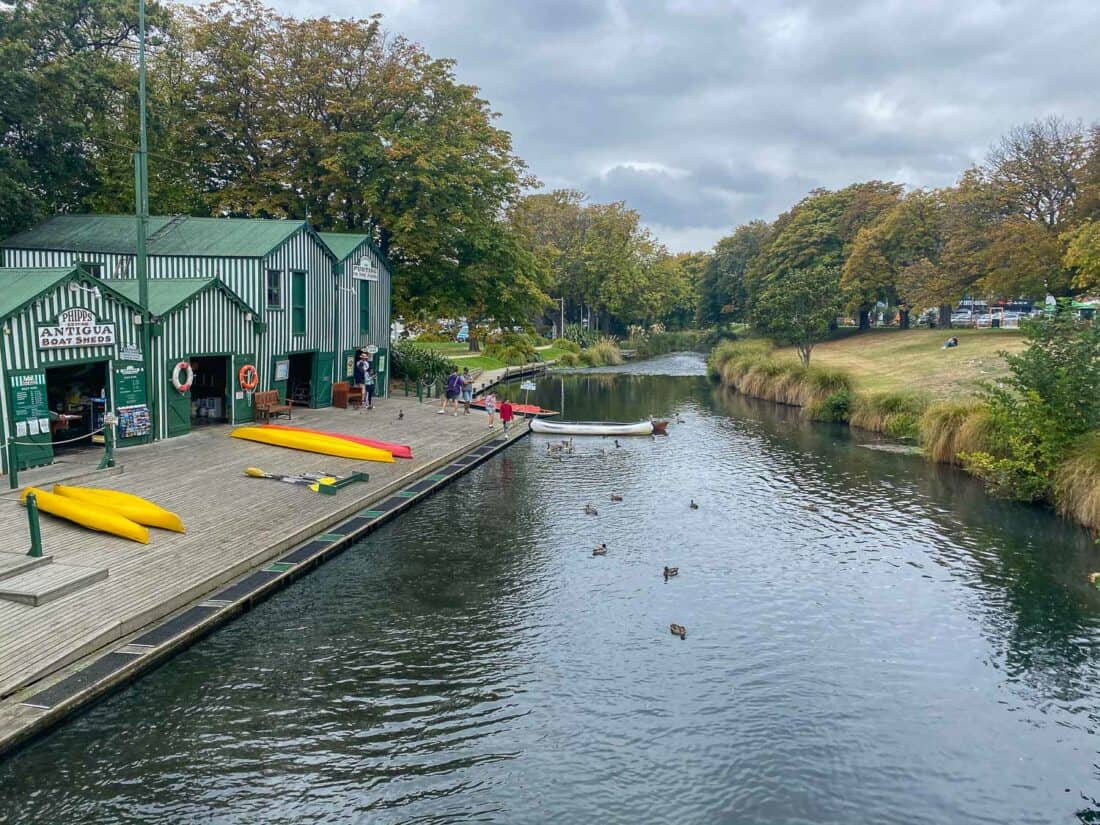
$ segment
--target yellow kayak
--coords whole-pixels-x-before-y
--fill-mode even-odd
[[[355,460],[393,463],[393,455],[388,451],[360,444],[327,434],[256,426],[244,426],[235,429],[229,434],[233,437],[271,445]]]
[[[86,503],[99,505],[107,508],[138,524],[179,532],[186,532],[180,516],[140,497],[126,492],[105,489],[54,485],[52,489],[54,494]]]
[[[105,507],[58,495],[29,486],[21,493],[21,500],[25,503],[27,495],[32,492],[36,495],[37,509],[50,514],[70,521],[93,530],[112,534],[144,544],[148,544],[148,532],[147,528]]]

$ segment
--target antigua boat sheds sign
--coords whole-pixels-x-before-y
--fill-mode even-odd
[[[104,346],[114,345],[116,340],[114,323],[99,321],[92,310],[80,308],[73,308],[61,312],[55,325],[38,325],[37,332],[39,350],[53,349]]]

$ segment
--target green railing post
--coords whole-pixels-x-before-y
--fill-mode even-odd
[[[113,451],[114,445],[113,420],[109,422],[105,420],[104,427],[104,454],[98,466],[98,469],[107,469],[115,466]]]
[[[31,547],[27,554],[28,556],[39,558],[43,555],[37,502],[35,493],[29,493],[26,498],[26,503],[31,541]]]
[[[17,489],[19,485],[18,480],[18,471],[17,446],[15,442],[11,441],[8,446],[8,455],[9,485],[10,489]]]
[[[416,381],[416,385],[418,402],[422,403],[423,401],[424,382],[418,378]]]

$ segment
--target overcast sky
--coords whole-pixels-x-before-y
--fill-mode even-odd
[[[838,188],[856,180],[889,179],[917,187],[949,184],[1011,126],[1051,113],[1091,122],[1100,118],[1100,0],[949,0],[822,0],[818,2],[715,0],[266,0],[281,11],[299,16],[364,16],[379,10],[387,28],[421,43],[433,56],[456,58],[459,79],[480,87],[514,137],[515,148],[547,188],[578,187],[596,201],[626,200],[671,250],[706,249],[738,224],[756,218],[771,219],[816,186]]]

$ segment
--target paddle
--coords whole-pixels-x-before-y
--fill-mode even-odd
[[[318,491],[321,484],[328,485],[336,484],[338,477],[316,473],[307,473],[300,475],[292,475],[268,473],[258,468],[250,467],[245,469],[244,474],[249,477],[269,479],[308,487],[314,491]]]

